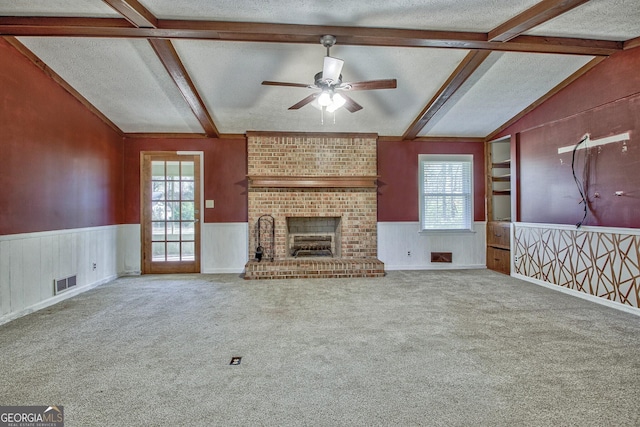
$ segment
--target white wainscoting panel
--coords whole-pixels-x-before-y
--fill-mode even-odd
[[[141,274],[141,228],[140,224],[126,224],[119,226],[118,233],[118,246],[117,250],[118,262],[118,271],[119,275],[137,275]]]
[[[118,276],[117,256],[117,246],[119,226],[109,226],[0,236],[0,324],[53,304],[96,286],[114,279]],[[73,275],[77,275],[77,286],[58,295],[54,295],[54,280],[68,277]]]
[[[385,263],[385,270],[453,269],[480,268],[486,268],[486,222],[474,222],[474,232],[436,232],[420,233],[420,222],[378,222],[378,258]],[[452,252],[452,263],[431,263],[431,252]]]
[[[202,273],[242,273],[248,258],[248,223],[204,223],[201,232],[202,245],[201,264],[201,269]]]
[[[242,273],[247,260],[248,223],[203,223],[201,229],[201,273]],[[118,237],[118,271],[120,275],[136,275],[141,273],[141,226],[137,224],[129,224],[120,226]]]

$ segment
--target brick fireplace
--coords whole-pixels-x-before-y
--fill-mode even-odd
[[[342,277],[374,277],[384,275],[384,266],[377,258],[377,134],[305,134],[248,132],[248,157],[249,261],[245,268],[245,278]],[[271,215],[274,219],[274,260],[257,262],[254,258],[258,244],[255,229],[258,219],[261,215]],[[311,253],[315,256],[296,256],[292,252],[292,240],[294,235],[319,236],[331,236],[331,251]]]

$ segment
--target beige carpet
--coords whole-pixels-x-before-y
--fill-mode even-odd
[[[245,281],[234,275],[177,275],[122,278],[37,313],[0,326],[0,405],[64,405],[67,426],[250,426],[254,425],[347,426],[565,426],[640,425],[640,318],[486,270],[389,272],[385,278],[367,279]],[[228,364],[235,355],[242,358],[239,365]]]

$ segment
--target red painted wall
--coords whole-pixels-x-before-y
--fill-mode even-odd
[[[0,176],[0,235],[119,224],[122,218],[122,176],[123,142],[121,137],[4,40],[0,39],[0,55],[2,62],[0,69],[0,147],[2,155],[2,166]]]
[[[378,192],[378,221],[419,221],[418,170],[418,155],[423,154],[472,154],[474,158],[474,221],[485,221],[485,181],[484,144],[480,142],[449,142],[387,141],[381,138],[378,142],[378,174],[380,174]]]
[[[248,222],[247,191],[247,155],[245,138],[231,139],[210,139],[196,138],[192,139],[172,138],[126,138],[124,152],[124,179],[127,184],[124,191],[125,223],[132,224],[140,224],[140,152],[145,151],[202,151],[204,155],[204,173],[202,182],[205,200],[210,199],[214,200],[216,206],[212,209],[205,209],[204,221],[208,223],[217,222]]]
[[[610,57],[507,129],[502,134],[519,134],[517,192],[520,209],[516,219],[525,222],[577,224],[583,216],[583,205],[579,205],[580,198],[571,169],[571,153],[558,155],[557,148],[574,145],[588,132],[593,140],[630,131],[631,138],[624,153],[621,142],[577,152],[576,175],[586,183],[589,211],[585,225],[640,228],[640,176],[637,172],[640,162],[640,47]],[[615,191],[624,191],[626,196],[616,197]]]

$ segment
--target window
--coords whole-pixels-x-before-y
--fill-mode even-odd
[[[420,199],[420,215],[421,229],[425,231],[440,230],[472,230],[473,212],[473,185],[472,178],[473,155],[419,155],[420,183],[419,187]]]

